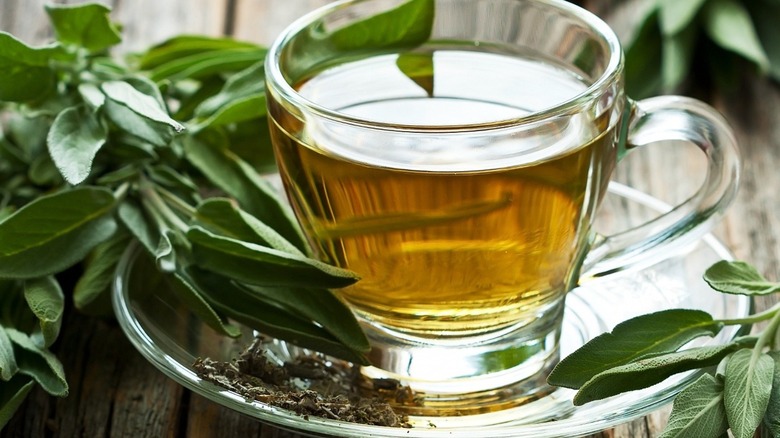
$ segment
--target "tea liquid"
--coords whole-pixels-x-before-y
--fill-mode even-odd
[[[485,127],[469,136],[430,133],[431,127],[460,127],[516,118],[560,104],[582,92],[587,86],[575,74],[541,61],[475,51],[441,50],[431,53],[433,69],[412,79],[398,68],[399,54],[387,54],[347,63],[320,72],[296,87],[300,94],[319,105],[353,117],[393,125],[415,125],[416,132],[390,138],[380,130],[314,122],[271,101],[271,129],[281,173],[296,214],[319,258],[354,271],[363,277],[356,285],[336,291],[362,316],[391,329],[419,336],[442,337],[484,333],[532,320],[547,306],[553,305],[575,280],[574,260],[585,253],[589,224],[614,162],[613,133],[589,116],[567,117],[535,127],[533,131],[508,131],[499,135]]]

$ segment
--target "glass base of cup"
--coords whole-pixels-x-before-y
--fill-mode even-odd
[[[386,386],[388,399],[397,411],[416,416],[458,416],[484,414],[513,408],[548,397],[557,389],[547,385],[546,378],[560,358],[559,348],[562,314],[565,301],[561,300],[553,308],[545,312],[544,316],[529,324],[514,326],[486,334],[456,339],[421,338],[400,333],[366,322],[364,327],[373,348],[369,356],[373,366],[361,368],[362,375],[373,383],[374,388]]]

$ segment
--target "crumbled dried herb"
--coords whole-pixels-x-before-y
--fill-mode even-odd
[[[345,362],[329,360],[317,354],[299,356],[281,365],[267,357],[265,339],[257,338],[231,362],[218,361],[207,358],[198,358],[192,366],[199,377],[240,394],[250,401],[257,401],[291,411],[305,418],[312,416],[362,424],[395,427],[411,427],[407,416],[395,411],[387,399],[407,401],[414,400],[410,389],[397,382],[384,379],[370,381],[361,376],[357,367]]]

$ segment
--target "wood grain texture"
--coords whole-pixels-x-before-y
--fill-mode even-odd
[[[78,314],[69,307],[63,332],[54,349],[63,362],[71,389],[68,398],[55,399],[39,389],[34,390],[0,436],[5,437],[233,437],[296,438],[300,435],[257,422],[185,390],[151,366],[135,351],[115,323]],[[770,279],[780,279],[780,128],[780,86],[765,80],[749,79],[738,94],[714,96],[710,101],[732,124],[742,145],[744,164],[741,189],[734,203],[714,230],[738,258],[748,260]],[[311,9],[326,4],[330,0],[100,0],[113,8],[112,18],[124,24],[125,43],[118,50],[122,52],[134,51],[179,33],[221,34],[227,32],[241,39],[267,44],[289,23]],[[622,163],[616,174],[617,179],[673,203],[683,200],[700,184],[703,164],[698,150],[663,144],[635,152]],[[28,42],[42,43],[51,37],[43,8],[44,0],[0,0],[0,30],[9,31]],[[597,434],[591,438],[650,438],[658,435],[668,419],[669,406],[640,419]],[[585,5],[596,11],[622,32],[630,32],[632,13],[620,2],[584,1]],[[778,300],[769,296],[756,303],[760,310]],[[77,3],[72,0],[53,3]]]

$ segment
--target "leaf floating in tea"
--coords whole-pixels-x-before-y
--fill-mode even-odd
[[[429,97],[434,97],[434,65],[432,52],[419,53],[415,52],[404,52],[399,55],[396,61],[396,64],[401,72],[423,89]]]

